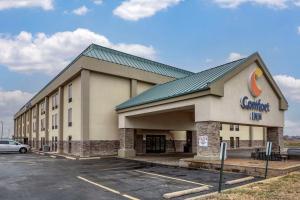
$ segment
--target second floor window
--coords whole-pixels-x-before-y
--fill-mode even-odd
[[[69,84],[68,87],[68,101],[69,103],[72,102],[72,84]]]
[[[71,127],[72,125],[72,108],[69,108],[68,111],[68,126]]]
[[[235,125],[235,131],[239,131],[240,129],[239,130],[239,125]]]
[[[57,117],[58,119],[58,114],[54,114],[53,116],[52,114],[52,129],[57,129],[58,127],[58,122]]]
[[[41,105],[41,113],[42,115],[45,114],[45,103],[43,103],[45,102],[41,103],[40,107]]]
[[[44,131],[45,129],[45,119],[42,119],[41,122],[41,131]]]
[[[234,131],[234,125],[232,124],[230,124],[230,131]]]
[[[53,95],[52,98],[52,110],[59,108],[58,107],[58,94],[57,93]]]
[[[32,125],[33,126],[32,129],[33,127],[33,132],[37,131],[36,130],[36,123],[34,121]]]

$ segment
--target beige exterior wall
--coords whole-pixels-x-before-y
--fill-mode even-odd
[[[66,141],[68,140],[68,136],[72,136],[72,140],[81,140],[81,81],[80,76],[78,76],[70,82],[64,86],[63,90],[64,92],[64,105],[63,107],[64,111],[63,115],[64,119],[63,121],[64,125],[63,126],[63,130],[64,140]],[[68,103],[68,85],[72,83],[72,102]],[[68,125],[68,109],[72,107],[72,125],[70,128]]]
[[[137,94],[139,94],[149,89],[155,85],[153,84],[152,84],[144,82],[138,81],[137,84]]]
[[[230,125],[228,124],[222,124],[222,129],[220,132],[220,137],[222,137],[224,141],[225,140],[230,140],[230,137],[239,137],[241,141],[242,140],[250,140],[250,127],[241,125],[239,127],[239,131],[237,131],[236,132],[235,127],[233,131],[230,131]],[[258,127],[252,126],[253,130],[252,140],[263,140],[263,127]]]
[[[108,75],[97,73],[90,73],[90,115],[89,130],[90,140],[119,140],[118,118],[115,110],[115,106],[129,99],[130,97],[130,80],[124,78]]]
[[[265,128],[261,127],[253,127],[253,132],[252,139],[255,140],[264,140],[263,135],[263,131],[264,133],[263,129]]]
[[[220,97],[208,96],[201,98],[196,106],[196,110],[200,112],[196,112],[196,121],[217,121],[234,123],[245,124],[249,124],[265,126],[277,126],[284,127],[284,111],[279,109],[279,100],[265,77],[261,77],[258,81],[259,86],[261,87],[263,92],[257,99],[261,99],[265,103],[270,103],[271,109],[270,113],[263,113],[263,119],[260,121],[254,121],[249,118],[251,112],[248,110],[243,110],[240,105],[240,99],[245,96],[248,96],[250,99],[254,99],[250,93],[248,86],[248,78],[252,71],[254,71],[258,64],[253,64],[224,84],[224,97]]]
[[[236,132],[235,127],[233,131],[230,131],[230,125],[228,124],[222,124],[222,130],[220,132],[220,138],[221,136],[223,140],[230,140],[230,137],[239,137],[241,141],[242,140],[249,140],[249,126],[239,126],[239,131],[237,131]]]

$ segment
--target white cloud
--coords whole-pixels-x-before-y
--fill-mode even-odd
[[[300,33],[300,27],[299,25],[297,29],[298,33],[299,35]]]
[[[53,4],[53,0],[0,0],[0,10],[10,9],[15,8],[26,8],[35,7],[39,7],[45,10],[50,10],[54,8]]]
[[[287,2],[291,0],[214,0],[215,3],[221,7],[226,8],[236,8],[243,4],[249,3],[256,4],[264,6],[266,6],[279,9],[287,8],[288,7]]]
[[[238,60],[244,57],[244,56],[239,53],[233,52],[231,53],[230,53],[227,59],[227,60],[231,62],[237,60]]]
[[[44,33],[38,33],[34,35],[31,33],[23,31],[16,36],[10,36],[0,35],[0,64],[9,68],[10,70],[15,71],[28,73],[35,72],[40,72],[50,74],[56,73],[63,68],[82,51],[90,44],[93,43],[119,50],[142,57],[151,58],[155,58],[155,49],[151,46],[146,46],[138,44],[133,44],[119,43],[115,44],[111,42],[104,36],[86,29],[79,28],[73,31],[58,32],[51,35],[47,35]]]
[[[103,2],[103,0],[93,0],[94,4],[99,5],[101,5]]]
[[[131,0],[126,0],[112,12],[114,13],[114,14],[126,20],[136,21],[143,18],[149,17],[155,15],[156,12],[166,9],[177,4],[183,0]]]
[[[73,10],[72,13],[74,13],[76,15],[82,16],[88,13],[89,11],[89,10],[86,6],[82,6],[78,8]]]
[[[294,0],[294,5],[299,6],[300,6],[300,0]]]
[[[285,122],[285,129],[284,131],[285,135],[296,136],[300,136],[300,119],[297,123],[297,121],[287,120]]]
[[[300,103],[300,79],[295,79],[297,78],[287,75],[277,75],[273,77],[278,84],[285,96],[289,99],[297,102]]]
[[[19,109],[22,106],[33,96],[33,94],[25,92],[18,90],[8,91],[0,90],[0,111],[1,109],[0,116],[0,121],[3,121],[4,127],[4,137],[9,137],[12,132],[13,134],[13,116]]]

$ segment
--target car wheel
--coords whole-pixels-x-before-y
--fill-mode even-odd
[[[27,149],[25,148],[21,148],[19,151],[20,153],[25,154],[27,151]]]

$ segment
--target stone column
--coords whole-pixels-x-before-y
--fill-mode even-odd
[[[249,147],[252,147],[253,145],[253,127],[251,126],[249,126]]]
[[[199,160],[219,160],[220,144],[220,122],[214,122],[210,121],[208,122],[196,122],[197,136],[197,154],[194,158],[194,159]],[[208,139],[207,146],[200,146],[199,144],[199,140],[201,136],[201,138],[205,137]]]
[[[123,158],[130,157],[134,157],[136,154],[136,152],[134,148],[134,129],[122,128],[123,129],[119,129],[120,133],[120,148],[118,151],[118,156]]]
[[[281,127],[268,127],[267,130],[267,141],[273,142],[272,143],[272,150],[275,151],[282,151],[284,147],[283,142],[283,128]]]
[[[64,101],[63,102],[64,96],[63,97],[64,92],[63,87],[59,87],[58,96],[59,94],[59,103],[58,107],[59,111],[59,116],[58,133],[58,153],[63,153],[64,149],[63,151],[64,146],[63,143],[64,139],[63,132],[63,118]]]
[[[267,132],[267,128],[265,127],[263,127],[263,146],[266,146],[266,140]]]
[[[89,128],[89,118],[90,108],[89,104],[90,98],[90,71],[86,70],[82,70],[81,73],[81,141],[80,156],[86,157],[85,156],[90,156],[90,147]]]
[[[197,153],[197,131],[192,131],[192,153]]]

